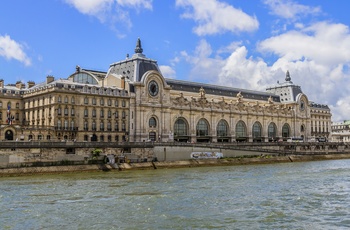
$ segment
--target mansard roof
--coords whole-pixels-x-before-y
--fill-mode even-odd
[[[258,100],[262,100],[267,101],[270,96],[276,102],[280,102],[280,97],[274,94],[265,92],[250,90],[245,89],[235,88],[224,86],[214,85],[202,83],[192,82],[180,80],[170,79],[165,79],[167,84],[174,90],[175,90],[198,93],[201,88],[203,88],[207,94],[222,96],[235,97],[240,91],[244,98],[249,99]]]

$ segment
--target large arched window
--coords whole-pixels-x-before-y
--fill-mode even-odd
[[[252,131],[253,137],[253,138],[257,138],[261,137],[261,124],[259,122],[255,122],[253,125]]]
[[[174,127],[174,137],[177,138],[181,136],[187,136],[188,134],[188,126],[186,120],[182,118],[178,118],[175,122]]]
[[[86,84],[95,84],[97,85],[98,83],[96,79],[90,75],[86,73],[77,73],[79,74],[75,74],[73,78],[73,82],[81,83]]]
[[[224,120],[220,120],[217,126],[217,137],[224,137],[228,136],[228,125],[226,121]]]
[[[149,120],[149,127],[153,127],[153,128],[157,126],[157,123],[155,118],[153,117],[152,116]]]
[[[276,138],[276,131],[277,129],[275,123],[271,122],[268,127],[268,137],[272,139],[272,138]]]
[[[288,124],[287,123],[283,125],[282,130],[282,137],[285,138],[289,137],[290,135],[290,128]]]
[[[247,136],[246,133],[246,126],[244,122],[243,121],[239,121],[236,125],[236,138],[245,138]]]
[[[196,136],[208,136],[209,134],[209,126],[206,120],[204,119],[200,119],[197,124],[196,129]]]

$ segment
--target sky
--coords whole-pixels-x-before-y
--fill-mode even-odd
[[[85,69],[107,71],[110,64],[125,59],[127,54],[131,56],[134,52],[137,39],[141,38],[143,52],[147,57],[156,60],[164,77],[262,91],[284,80],[287,69],[294,84],[299,85],[310,101],[328,105],[331,109],[333,122],[350,119],[350,19],[349,15],[350,1],[346,0],[328,1],[308,0],[115,0],[4,0],[0,2],[0,77],[7,84],[32,81],[39,83],[44,82],[48,75],[65,79],[74,72],[77,65]]]

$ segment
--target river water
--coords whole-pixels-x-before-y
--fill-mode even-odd
[[[151,170],[139,171],[72,173],[0,178],[0,229],[195,229],[350,229],[350,160],[331,160],[327,161],[257,165],[230,166]]]

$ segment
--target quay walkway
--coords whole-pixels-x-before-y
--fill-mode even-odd
[[[33,148],[69,148],[73,149],[78,148],[120,148],[132,150],[138,148],[144,148],[146,149],[158,147],[188,147],[208,149],[230,150],[251,151],[273,153],[283,155],[294,154],[311,154],[346,153],[350,153],[350,143],[338,142],[245,142],[223,143],[193,143],[171,142],[75,142],[71,141],[63,142],[37,141],[2,141],[0,144],[0,149]]]

